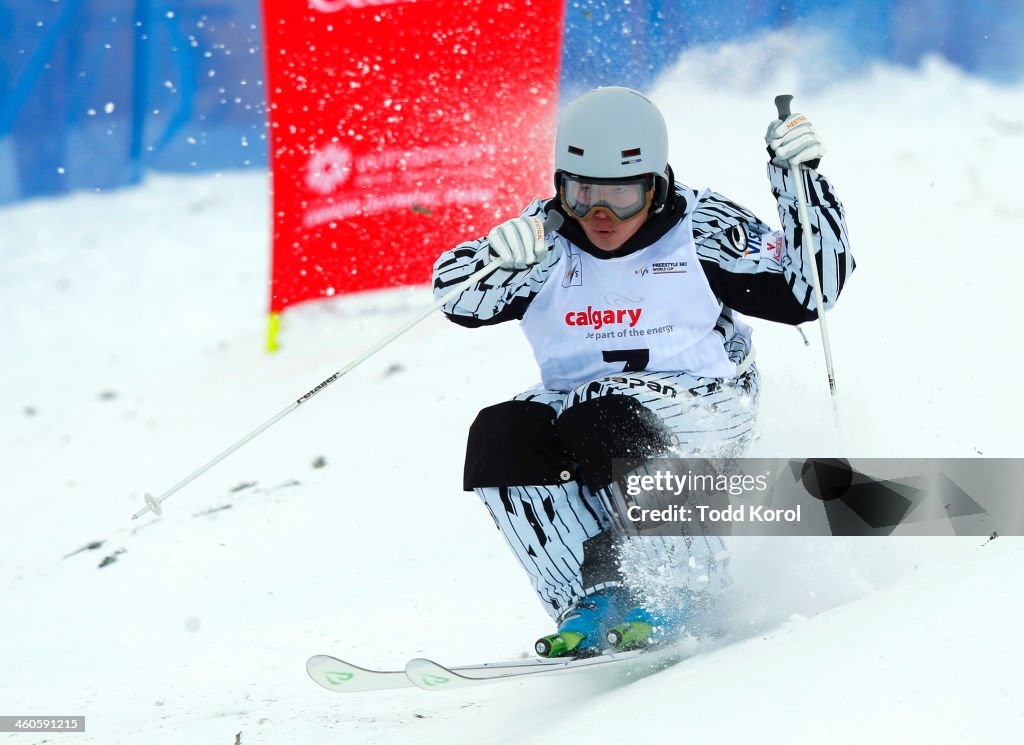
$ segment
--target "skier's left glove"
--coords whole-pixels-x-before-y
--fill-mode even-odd
[[[786,168],[791,164],[797,165],[802,164],[811,169],[816,169],[826,150],[816,130],[809,120],[803,114],[793,114],[784,120],[775,120],[769,125],[765,138],[772,164]]]
[[[487,238],[491,252],[495,257],[501,261],[500,268],[507,269],[523,269],[544,259],[548,252],[543,221],[540,217],[519,217],[507,221],[491,230]]]

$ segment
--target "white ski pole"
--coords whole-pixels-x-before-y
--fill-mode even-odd
[[[799,164],[791,163],[789,168],[796,186],[796,197],[802,236],[802,242],[811,274],[814,297],[817,309],[830,391],[834,410],[837,414],[836,384],[820,280],[814,255],[813,240],[807,209],[807,201],[803,179],[803,168]],[[791,102],[794,96],[787,94],[774,97],[779,119],[783,121],[791,115]]]
[[[163,512],[162,503],[171,496],[265,431],[330,385],[352,370],[447,303],[496,270],[502,261],[495,259],[446,293],[427,309],[398,327],[345,366],[208,462],[156,498],[147,492],[144,496],[146,505],[132,516],[133,521],[149,511],[158,516]],[[558,212],[551,212],[544,221],[545,235],[559,228],[564,220]]]

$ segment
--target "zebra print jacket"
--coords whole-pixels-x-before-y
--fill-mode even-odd
[[[768,164],[768,174],[783,229],[777,232],[748,210],[716,192],[706,191],[698,198],[698,192],[673,181],[665,207],[651,217],[632,239],[615,252],[604,252],[590,244],[576,220],[566,219],[558,232],[582,250],[600,258],[618,257],[643,250],[691,213],[698,256],[709,285],[724,307],[719,327],[728,346],[733,312],[793,326],[817,318],[817,310],[801,235],[793,178],[787,169]],[[449,319],[468,328],[521,319],[559,258],[552,250],[542,262],[521,270],[497,270],[444,306],[443,311]],[[850,249],[843,206],[826,178],[813,170],[804,170],[803,176],[816,258],[826,311],[835,303],[855,265]],[[461,244],[442,254],[435,263],[433,274],[434,297],[439,297],[492,260],[486,237]],[[530,217],[556,210],[566,216],[556,198],[532,202],[522,214]]]

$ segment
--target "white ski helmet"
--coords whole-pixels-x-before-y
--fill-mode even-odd
[[[556,137],[555,170],[556,187],[562,172],[593,178],[626,178],[653,173],[658,186],[656,192],[662,201],[668,186],[668,140],[666,123],[659,109],[644,95],[633,89],[613,86],[597,88],[576,99],[566,109],[559,124]]]

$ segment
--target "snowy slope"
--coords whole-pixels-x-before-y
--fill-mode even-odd
[[[732,545],[736,586],[731,643],[648,678],[631,682],[600,676],[506,685],[435,696],[416,690],[347,698],[318,689],[304,674],[305,657],[322,651],[389,668],[419,654],[455,662],[520,655],[549,623],[482,508],[459,488],[465,431],[478,409],[530,386],[537,374],[515,326],[465,331],[435,316],[167,502],[165,518],[130,521],[145,491],[162,491],[326,377],[431,299],[424,288],[365,295],[296,309],[287,315],[280,355],[262,353],[268,257],[267,180],[256,174],[154,178],[138,189],[44,201],[0,210],[0,326],[5,334],[0,372],[0,598],[0,714],[87,715],[86,743],[255,743],[401,743],[605,741],[931,743],[1018,742],[1024,727],[1020,587],[1024,546],[1020,539],[750,540]],[[729,48],[687,55],[652,93],[673,121],[674,163],[682,181],[718,189],[776,222],[764,172],[761,135],[773,113],[772,95],[788,88],[820,127],[831,149],[823,167],[846,203],[859,269],[830,321],[841,395],[842,431],[835,433],[815,327],[807,350],[794,330],[754,322],[765,387],[757,455],[938,456],[1019,457],[1022,404],[1011,374],[1020,357],[1011,320],[1024,258],[1014,243],[1024,217],[1016,186],[1024,164],[1024,88],[996,89],[934,63],[915,73],[884,68],[830,88],[801,83],[795,64],[766,45],[764,61]],[[55,735],[9,735],[13,743],[55,742]]]

